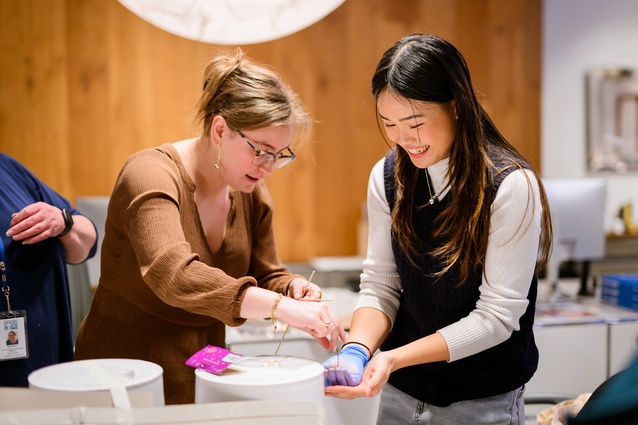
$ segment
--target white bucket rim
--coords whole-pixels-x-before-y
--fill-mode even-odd
[[[48,366],[32,371],[28,377],[29,385],[41,389],[72,392],[109,390],[109,383],[100,382],[99,377],[95,377],[90,371],[92,367],[99,367],[109,374],[111,378],[117,380],[128,389],[134,389],[152,384],[163,378],[163,368],[155,363],[138,359],[108,358],[104,359],[77,360]],[[94,377],[95,382],[86,382],[80,385],[81,375],[85,370],[87,381]],[[134,371],[134,376],[130,377],[126,376],[129,370]],[[119,369],[120,374],[113,374],[114,369]],[[67,381],[59,378],[66,375]],[[50,378],[55,378],[56,382],[52,382]]]
[[[226,386],[245,387],[273,387],[304,382],[312,380],[324,375],[324,368],[322,364],[313,360],[299,357],[289,356],[254,356],[256,357],[271,358],[275,357],[281,359],[289,358],[306,363],[288,376],[276,376],[274,372],[281,369],[277,367],[266,367],[262,369],[252,368],[247,368],[240,365],[230,365],[227,369],[240,373],[234,374],[225,374],[217,375],[202,369],[195,369],[196,378],[202,381]],[[267,371],[262,377],[269,378],[276,378],[276,380],[268,380],[262,381],[255,379],[244,381],[239,380],[245,376],[247,379],[249,373],[259,371]],[[303,379],[298,378],[303,374]],[[247,372],[243,375],[241,372]]]

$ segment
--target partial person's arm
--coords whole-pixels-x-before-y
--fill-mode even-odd
[[[352,399],[362,397],[372,397],[378,394],[388,380],[392,372],[405,367],[418,364],[449,360],[449,352],[445,340],[438,332],[413,342],[389,351],[383,351],[374,356],[369,362],[361,376],[360,383],[347,384],[346,372],[338,368],[325,371],[326,379],[326,395],[346,399]],[[361,326],[368,329],[372,326],[369,322]],[[355,336],[350,334],[349,341],[355,341]],[[372,311],[371,309],[361,309],[356,312]],[[336,362],[344,363],[339,358],[333,357]],[[362,315],[361,319],[370,319],[370,316]],[[348,369],[346,365],[340,364],[342,368]],[[358,336],[359,340],[366,337]],[[382,314],[378,311],[376,316]]]
[[[444,338],[450,351],[450,361],[455,361],[478,353],[500,344],[509,338],[513,332],[520,328],[519,321],[529,305],[528,296],[536,265],[541,231],[541,215],[542,211],[538,183],[531,172],[514,171],[503,180],[491,208],[491,225],[482,283],[479,288],[480,296],[475,309],[466,317],[438,331]]]
[[[363,378],[363,370],[374,352],[378,349],[389,333],[398,309],[401,290],[401,286],[394,259],[390,236],[390,210],[386,199],[383,178],[383,158],[374,167],[371,173],[368,188],[367,205],[369,229],[368,240],[368,250],[361,277],[360,296],[352,320],[347,344],[339,355],[324,361],[325,375],[326,395],[344,398],[352,398],[364,396],[366,387],[358,384]]]
[[[367,199],[368,223],[368,234],[367,255],[363,265],[363,272],[361,276],[360,294],[352,320],[348,341],[358,341],[364,344],[374,353],[385,339],[391,328],[399,306],[401,290],[401,283],[396,267],[391,241],[391,222],[390,209],[385,194],[383,168],[385,159],[381,159],[373,168],[369,179]]]
[[[262,318],[269,317],[276,319],[307,332],[312,336],[325,348],[335,350],[339,339],[346,341],[346,335],[340,320],[336,314],[332,312],[326,303],[293,299],[260,287],[253,286],[248,288],[242,301],[240,313],[242,318]]]
[[[34,244],[52,237],[56,237],[63,232],[66,226],[60,208],[44,202],[38,202],[29,205],[13,215],[10,223],[10,227],[6,234],[16,241],[20,241],[24,244]],[[79,263],[86,260],[97,238],[97,234],[93,223],[86,217],[79,215],[73,215],[74,224],[69,233],[59,238],[64,248],[65,254],[66,263]]]
[[[86,260],[97,238],[97,233],[94,225],[92,221],[83,215],[73,215],[74,224],[70,232],[59,238],[64,248],[67,263],[73,264],[77,264]]]

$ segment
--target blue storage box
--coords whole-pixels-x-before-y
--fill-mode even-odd
[[[611,305],[621,306],[638,311],[638,275],[626,274],[628,275],[602,275],[601,301]]]

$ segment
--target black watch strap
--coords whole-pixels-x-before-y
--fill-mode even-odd
[[[72,215],[69,211],[65,209],[61,209],[61,212],[64,220],[65,226],[64,230],[56,237],[60,237],[64,236],[70,232],[74,224],[73,220]]]

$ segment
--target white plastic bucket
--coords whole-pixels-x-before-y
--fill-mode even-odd
[[[324,403],[324,389],[323,366],[318,362],[300,357],[286,356],[256,356],[252,357],[244,357],[230,366],[219,376],[198,368],[195,372],[196,376],[195,403],[205,403],[250,400],[310,400]]]
[[[113,397],[114,404],[118,404],[117,397],[122,396],[128,401],[126,391],[151,391],[154,406],[161,406],[165,405],[163,389],[163,369],[159,365],[147,361],[132,359],[94,359],[68,362],[45,367],[32,372],[28,377],[29,387],[45,390],[73,392],[88,391],[110,391]]]

